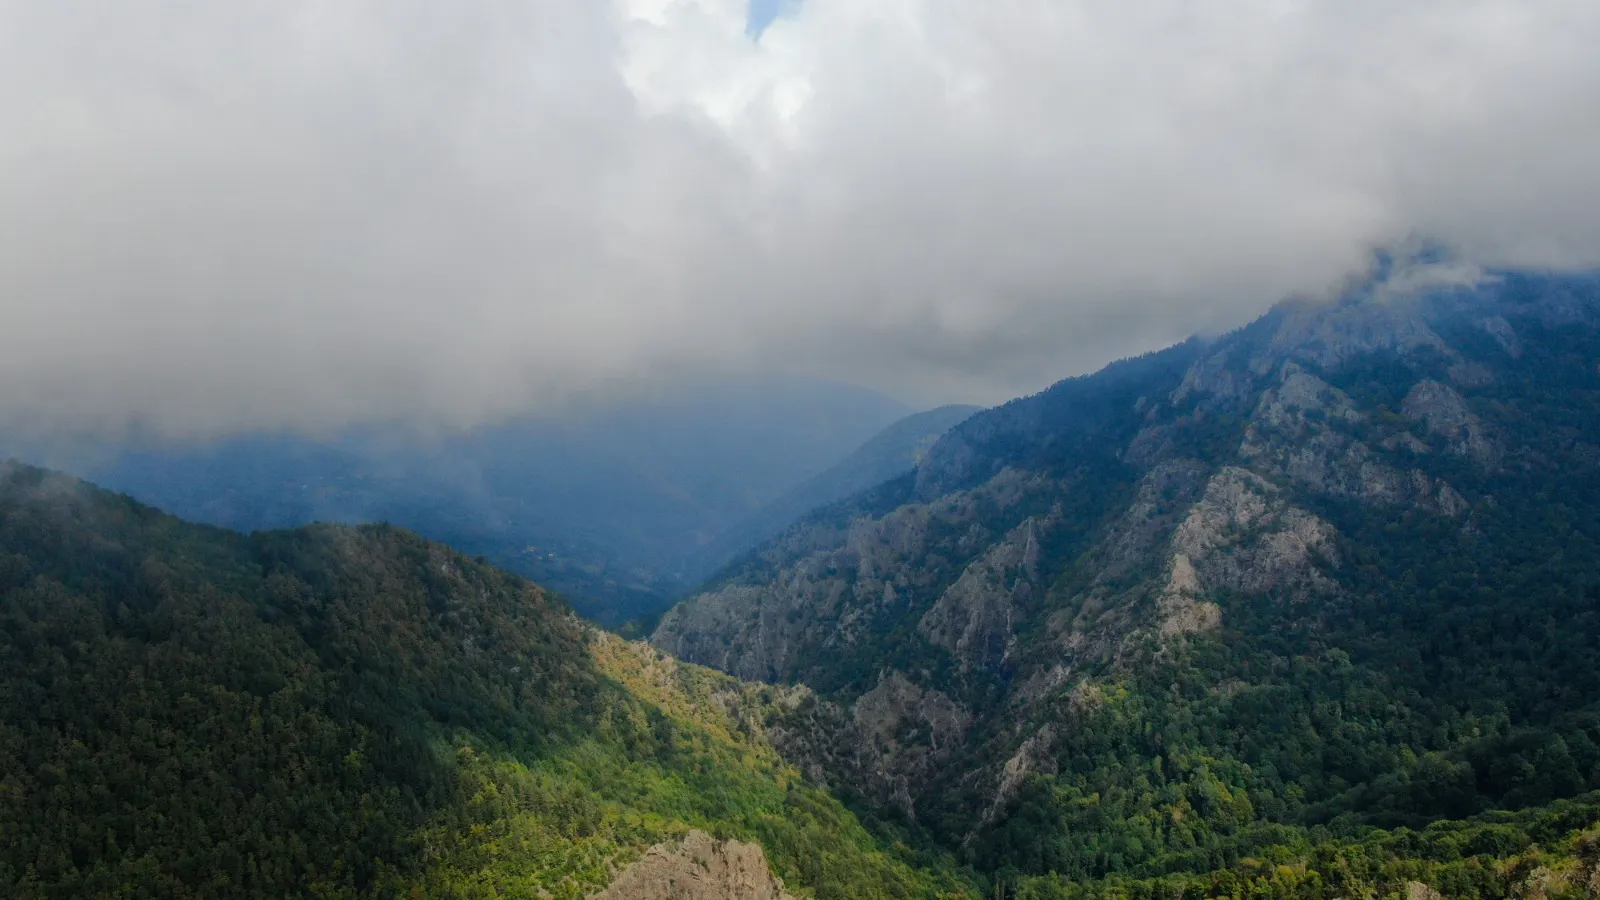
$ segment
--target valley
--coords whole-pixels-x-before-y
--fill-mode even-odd
[[[910,411],[896,402],[863,388],[811,379],[769,377],[743,380],[693,380],[575,410],[457,431],[373,425],[330,434],[265,433],[185,442],[4,433],[0,451],[27,462],[66,470],[190,519],[244,531],[293,527],[318,522],[392,522],[479,556],[558,591],[584,615],[611,626],[658,614],[744,544],[716,545],[785,491],[834,464]],[[923,426],[912,424],[906,441],[932,437],[955,422],[947,417]],[[778,528],[810,506],[778,512]],[[910,471],[908,453],[895,471]]]

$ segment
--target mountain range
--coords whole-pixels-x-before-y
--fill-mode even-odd
[[[245,534],[181,519],[67,476],[11,462],[0,468],[0,895],[23,897],[601,897],[611,900],[838,898],[1575,898],[1600,896],[1600,278],[1386,261],[1375,276],[1330,299],[1286,301],[1240,330],[1129,359],[989,410],[944,410],[884,433],[840,466],[727,517],[726,565],[660,618],[647,642],[630,642],[579,620],[550,589],[394,525],[317,525]]]

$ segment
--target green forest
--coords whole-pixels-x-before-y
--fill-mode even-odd
[[[138,897],[582,897],[604,886],[615,869],[655,843],[700,827],[718,836],[760,841],[780,877],[807,896],[928,898],[968,886],[869,834],[837,801],[799,777],[764,745],[754,719],[734,721],[709,696],[747,690],[722,676],[674,666],[665,683],[641,681],[647,660],[590,631],[548,594],[525,581],[398,529],[326,527],[245,536],[188,523],[64,477],[8,463],[0,477],[0,895],[19,898]]]
[[[1430,884],[1451,898],[1515,896],[1533,869],[1571,874],[1548,885],[1548,896],[1590,896],[1595,859],[1596,790],[1600,790],[1600,477],[1574,453],[1600,440],[1600,381],[1590,355],[1595,343],[1589,329],[1546,329],[1519,321],[1530,349],[1480,393],[1477,407],[1502,435],[1517,431],[1520,461],[1494,470],[1449,457],[1432,464],[1472,501],[1468,526],[1422,509],[1401,511],[1299,491],[1299,500],[1339,529],[1338,595],[1313,607],[1270,594],[1219,596],[1223,628],[1173,645],[1155,643],[1092,680],[1092,691],[1061,698],[1047,718],[1067,724],[1055,749],[1061,770],[1030,783],[1013,817],[987,834],[975,855],[1066,879],[1163,878],[1185,890],[1227,890],[1204,873],[1245,866],[1250,896],[1357,896],[1403,877]],[[1401,361],[1382,358],[1329,373],[1332,383],[1380,412],[1354,436],[1376,442],[1403,423],[1383,418],[1431,363],[1443,378],[1447,359]],[[952,819],[941,824],[948,834],[969,827]],[[1458,332],[1457,346],[1488,338]]]
[[[1456,685],[1485,702],[1469,717],[1443,699],[1428,702],[1416,685],[1436,677],[1426,647],[1370,646],[1391,674],[1415,662],[1415,684],[1376,677],[1374,664],[1331,647],[1307,654],[1298,637],[1237,617],[1241,632],[1203,640],[1124,683],[1103,682],[1075,728],[1062,773],[1033,780],[1007,823],[956,855],[924,833],[854,814],[777,757],[761,731],[783,708],[787,689],[743,683],[585,628],[540,588],[394,527],[320,527],[247,536],[187,523],[64,477],[11,464],[0,481],[0,834],[0,891],[15,897],[585,897],[646,847],[696,828],[759,842],[792,891],[812,897],[1400,897],[1414,881],[1456,897],[1594,896],[1600,798],[1600,719],[1574,714],[1541,728],[1541,670],[1562,673],[1562,686],[1590,697],[1594,669],[1571,663],[1594,651],[1592,594],[1571,593],[1572,612],[1536,632],[1528,622],[1498,622],[1499,632],[1522,635]],[[1290,660],[1275,685],[1215,699],[1219,680],[1248,677],[1254,659]],[[1230,652],[1245,632],[1288,643]],[[1439,616],[1440,641],[1452,641],[1452,619]]]

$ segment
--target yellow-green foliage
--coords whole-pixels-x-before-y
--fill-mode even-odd
[[[1436,896],[1415,886],[1424,886],[1449,900],[1499,900],[1503,898],[1541,898],[1545,900],[1592,900],[1600,895],[1600,825],[1600,793],[1533,810],[1491,813],[1466,821],[1439,821],[1420,831],[1371,829],[1355,838],[1290,841],[1267,848],[1260,855],[1239,858],[1212,871],[1140,878],[1119,876],[1076,883],[1054,876],[1021,877],[1002,887],[1014,900],[1155,900],[1161,898],[1257,898],[1411,900]]]
[[[759,712],[780,692],[772,687],[747,685],[700,667],[679,664],[642,645],[595,633],[587,646],[600,671],[619,687],[596,719],[595,737],[576,742],[530,764],[474,745],[460,735],[455,752],[465,805],[450,810],[417,835],[429,867],[418,879],[397,879],[395,887],[420,890],[423,896],[463,898],[548,895],[573,899],[595,891],[650,844],[679,837],[691,828],[762,844],[778,874],[796,894],[825,898],[914,898],[970,895],[971,887],[950,875],[915,869],[905,860],[908,850],[886,851],[841,805],[782,761],[761,734]],[[624,751],[652,744],[646,753]]]

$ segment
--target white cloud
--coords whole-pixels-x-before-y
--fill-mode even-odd
[[[996,399],[1199,330],[1240,322],[1284,293],[1318,291],[1362,265],[1369,247],[1421,233],[1457,246],[1482,265],[1600,265],[1600,5],[1566,0],[1236,0],[1230,3],[892,0],[808,0],[751,42],[738,0],[465,0],[447,5],[349,0],[237,0],[224,4],[0,0],[0,337],[1,412],[93,422],[141,418],[173,431],[318,424],[391,416],[464,422],[566,400],[652,374],[704,367],[784,367],[862,380],[912,399]]]

